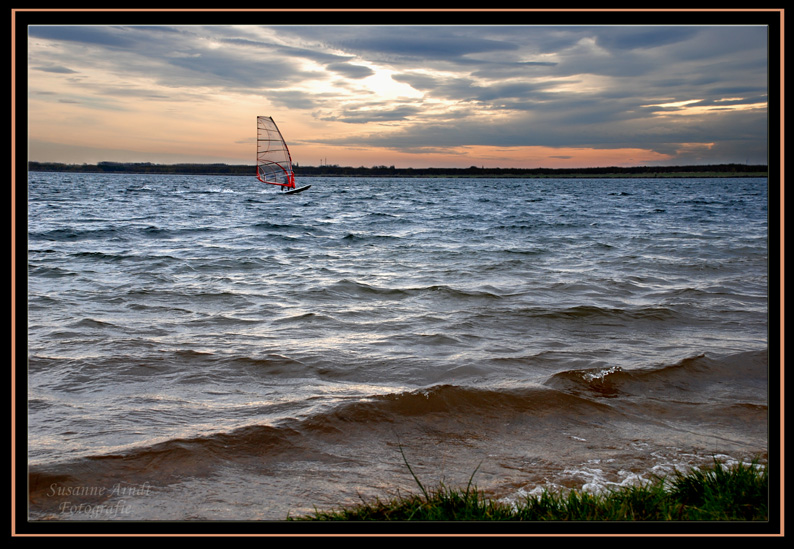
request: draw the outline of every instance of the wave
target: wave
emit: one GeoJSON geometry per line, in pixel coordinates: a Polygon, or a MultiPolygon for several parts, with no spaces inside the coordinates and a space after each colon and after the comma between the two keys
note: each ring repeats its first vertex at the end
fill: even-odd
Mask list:
{"type": "Polygon", "coordinates": [[[340,322],[331,315],[309,312],[307,313],[301,313],[273,320],[274,325],[289,324],[296,324],[302,327],[313,324],[313,323],[340,322]]]}
{"type": "MultiPolygon", "coordinates": [[[[31,277],[49,278],[78,277],[79,274],[61,267],[49,265],[35,265],[31,263],[29,265],[29,273],[31,277]]],[[[52,304],[58,301],[52,298],[48,298],[52,304]]],[[[43,296],[43,298],[47,298],[47,296],[43,296]]]]}
{"type": "Polygon", "coordinates": [[[111,239],[119,234],[117,228],[90,229],[61,228],[44,231],[30,231],[27,238],[31,241],[35,241],[42,240],[46,241],[67,242],[85,240],[102,240],[111,239]]]}
{"type": "Polygon", "coordinates": [[[650,307],[641,307],[634,309],[610,308],[595,306],[576,306],[556,311],[540,312],[537,316],[549,316],[559,318],[588,319],[603,318],[613,318],[626,321],[642,319],[664,320],[676,317],[677,313],[672,308],[654,306],[650,307]]]}
{"type": "MultiPolygon", "coordinates": [[[[103,467],[115,469],[117,465],[156,474],[157,468],[167,465],[169,473],[178,469],[190,474],[200,474],[195,467],[210,458],[220,458],[225,461],[246,461],[266,456],[270,458],[287,453],[291,459],[300,459],[304,438],[332,440],[349,433],[390,432],[413,421],[431,424],[437,430],[445,422],[453,424],[469,421],[478,426],[482,420],[506,421],[511,416],[530,415],[540,420],[558,421],[561,415],[590,416],[611,414],[609,406],[589,399],[541,386],[521,389],[484,389],[451,385],[439,385],[421,389],[352,399],[322,409],[306,417],[288,419],[272,425],[254,425],[201,437],[173,439],[150,446],[136,448],[108,455],[98,455],[68,464],[31,466],[31,471],[44,486],[52,475],[78,476],[85,473],[98,474],[103,467]]],[[[275,365],[279,360],[257,362],[256,367],[275,365]]]]}
{"type": "Polygon", "coordinates": [[[343,279],[328,286],[314,290],[318,293],[326,293],[336,297],[342,296],[347,297],[365,298],[370,297],[385,299],[402,299],[420,296],[431,295],[435,297],[441,296],[451,298],[474,298],[497,299],[502,298],[498,294],[482,290],[466,290],[446,285],[433,284],[428,286],[397,288],[382,287],[348,279],[343,279]]]}
{"type": "Polygon", "coordinates": [[[400,240],[403,238],[397,235],[379,234],[365,233],[351,232],[346,234],[341,239],[345,241],[354,242],[365,242],[385,240],[387,241],[392,240],[400,240]]]}
{"type": "Polygon", "coordinates": [[[606,367],[570,370],[555,374],[548,382],[548,386],[573,394],[609,397],[674,398],[703,403],[721,400],[728,402],[757,401],[766,403],[767,371],[768,362],[767,351],[750,351],[723,357],[710,357],[703,354],[684,359],[675,364],[629,371],[619,367],[606,367]]]}
{"type": "MultiPolygon", "coordinates": [[[[192,235],[202,235],[219,231],[220,230],[210,227],[198,227],[184,228],[162,227],[153,225],[139,226],[118,226],[106,228],[86,228],[70,227],[41,231],[30,231],[28,237],[30,241],[77,242],[77,241],[94,240],[102,242],[129,239],[133,240],[142,237],[153,239],[168,239],[192,235]]],[[[88,255],[97,252],[78,252],[75,256],[88,255]]]]}

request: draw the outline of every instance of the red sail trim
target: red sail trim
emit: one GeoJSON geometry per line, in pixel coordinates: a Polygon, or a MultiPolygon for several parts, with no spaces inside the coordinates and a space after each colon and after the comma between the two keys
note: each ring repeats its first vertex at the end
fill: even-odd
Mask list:
{"type": "Polygon", "coordinates": [[[259,167],[257,167],[257,178],[262,182],[267,184],[285,187],[290,188],[295,188],[294,174],[288,174],[288,183],[280,183],[266,180],[260,175],[259,171],[259,167]]]}

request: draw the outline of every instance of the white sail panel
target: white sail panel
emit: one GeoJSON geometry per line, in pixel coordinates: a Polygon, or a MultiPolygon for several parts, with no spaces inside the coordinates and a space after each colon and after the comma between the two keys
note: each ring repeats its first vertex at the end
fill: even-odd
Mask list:
{"type": "Polygon", "coordinates": [[[295,188],[293,168],[290,153],[282,135],[272,117],[266,116],[257,116],[257,177],[262,182],[289,188],[295,188]]]}

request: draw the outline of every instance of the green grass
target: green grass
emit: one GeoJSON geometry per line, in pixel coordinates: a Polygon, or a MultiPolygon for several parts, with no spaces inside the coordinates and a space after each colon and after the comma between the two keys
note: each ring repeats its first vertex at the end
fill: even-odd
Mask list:
{"type": "Polygon", "coordinates": [[[351,508],[328,512],[318,511],[311,515],[291,520],[336,521],[719,521],[767,521],[768,479],[767,468],[755,462],[727,467],[715,460],[713,467],[707,470],[692,470],[688,473],[676,473],[671,477],[656,477],[651,481],[640,486],[624,487],[599,495],[575,491],[564,493],[543,492],[512,505],[488,499],[470,483],[464,490],[453,490],[442,486],[433,491],[426,490],[417,477],[411,472],[421,491],[420,495],[401,497],[386,501],[377,500],[351,508]]]}

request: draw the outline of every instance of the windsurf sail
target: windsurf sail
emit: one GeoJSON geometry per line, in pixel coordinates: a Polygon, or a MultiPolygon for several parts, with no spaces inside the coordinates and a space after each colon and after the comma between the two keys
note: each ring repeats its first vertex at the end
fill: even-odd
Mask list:
{"type": "Polygon", "coordinates": [[[295,189],[294,173],[290,153],[282,135],[272,117],[266,116],[257,116],[257,178],[264,183],[280,186],[285,189],[295,189]]]}

